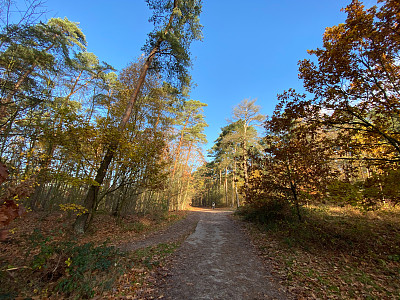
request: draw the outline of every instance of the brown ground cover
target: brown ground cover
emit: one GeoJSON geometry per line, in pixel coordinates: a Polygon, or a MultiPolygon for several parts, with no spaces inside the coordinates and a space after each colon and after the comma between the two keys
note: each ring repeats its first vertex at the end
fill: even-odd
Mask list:
{"type": "Polygon", "coordinates": [[[400,299],[400,209],[391,208],[387,207],[378,211],[362,211],[349,207],[344,208],[329,206],[322,207],[305,207],[303,211],[304,217],[304,222],[283,222],[264,225],[247,224],[248,231],[261,256],[265,261],[274,266],[273,273],[281,278],[281,284],[287,287],[289,291],[299,299],[400,299]]]}
{"type": "MultiPolygon", "coordinates": [[[[174,241],[174,230],[180,232],[180,224],[188,212],[183,212],[159,213],[143,216],[128,216],[119,220],[107,215],[97,214],[90,230],[82,236],[76,236],[71,230],[74,216],[59,212],[49,213],[30,212],[23,218],[15,220],[5,228],[9,230],[9,238],[4,242],[0,242],[0,299],[13,299],[17,297],[50,298],[58,299],[67,298],[88,298],[96,296],[118,297],[118,293],[131,294],[135,290],[141,288],[150,269],[161,263],[163,257],[171,253],[178,243],[179,235],[174,241]],[[132,245],[150,239],[154,242],[142,246],[147,248],[142,250],[126,252],[121,250],[121,246],[132,245]],[[166,232],[171,236],[171,242],[156,237],[166,232]],[[83,281],[74,287],[73,281],[83,281]],[[158,246],[153,245],[166,242],[158,246]],[[125,283],[129,281],[129,288],[125,283]]],[[[188,230],[187,226],[183,227],[188,230]]]]}
{"type": "MultiPolygon", "coordinates": [[[[130,216],[118,222],[113,218],[105,215],[96,216],[93,227],[86,235],[75,237],[70,229],[74,218],[63,213],[30,213],[24,218],[10,223],[10,239],[0,244],[0,294],[2,299],[13,299],[19,297],[31,297],[35,299],[91,298],[130,299],[150,299],[159,292],[160,278],[172,279],[174,257],[181,255],[186,258],[185,247],[175,252],[189,234],[193,233],[199,221],[199,212],[175,212],[148,216],[130,216]],[[70,284],[80,279],[80,284],[76,286],[70,284]],[[67,244],[75,239],[75,244],[67,244]],[[82,272],[82,277],[77,276],[82,272]]],[[[261,257],[270,271],[270,275],[298,299],[400,299],[400,209],[387,208],[372,212],[363,212],[354,208],[321,207],[307,207],[303,209],[304,222],[284,222],[259,225],[240,222],[235,225],[245,224],[246,230],[261,257]]],[[[210,251],[216,251],[216,258],[219,254],[214,243],[206,243],[203,247],[210,247],[210,251]]],[[[211,220],[210,232],[219,228],[215,220],[211,220]]],[[[192,249],[186,254],[201,253],[201,249],[192,249]]],[[[206,233],[203,238],[211,238],[214,234],[206,233]]],[[[186,243],[193,242],[194,234],[186,243]]]]}

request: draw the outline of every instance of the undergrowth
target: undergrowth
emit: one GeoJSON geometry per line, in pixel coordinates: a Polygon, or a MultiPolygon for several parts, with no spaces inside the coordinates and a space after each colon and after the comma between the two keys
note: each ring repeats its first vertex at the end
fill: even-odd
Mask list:
{"type": "Polygon", "coordinates": [[[327,206],[311,206],[302,208],[303,222],[299,222],[296,218],[271,218],[264,222],[257,221],[248,225],[250,229],[255,243],[263,254],[264,258],[275,266],[275,270],[280,276],[284,285],[294,294],[301,297],[316,298],[365,299],[400,299],[400,283],[398,279],[400,275],[400,209],[396,208],[386,207],[377,211],[365,211],[350,207],[339,207],[327,206]]]}
{"type": "Polygon", "coordinates": [[[68,216],[57,214],[32,214],[13,223],[10,229],[11,238],[6,242],[2,243],[2,250],[0,254],[0,299],[31,298],[48,299],[89,299],[95,297],[113,297],[121,291],[128,289],[132,292],[143,284],[145,275],[153,268],[160,265],[165,256],[169,255],[175,248],[176,244],[161,244],[157,246],[131,252],[123,252],[115,246],[122,242],[134,241],[139,235],[159,229],[184,216],[184,214],[158,214],[137,218],[131,217],[125,218],[120,225],[113,219],[107,216],[97,216],[96,222],[97,226],[88,233],[82,236],[76,237],[71,230],[72,220],[68,216]],[[129,278],[128,282],[120,284],[129,278]]]}
{"type": "Polygon", "coordinates": [[[126,256],[113,246],[109,246],[105,243],[97,246],[92,243],[87,243],[80,245],[73,241],[61,241],[57,240],[52,236],[44,236],[39,230],[35,230],[30,237],[30,245],[25,252],[27,266],[22,268],[23,272],[17,272],[19,268],[13,268],[13,266],[8,266],[1,270],[0,275],[2,284],[0,289],[0,293],[3,299],[13,299],[17,296],[31,296],[35,295],[43,298],[52,297],[65,297],[75,299],[85,299],[93,297],[96,293],[100,293],[110,288],[114,282],[125,270],[126,266],[119,263],[126,256]]]}

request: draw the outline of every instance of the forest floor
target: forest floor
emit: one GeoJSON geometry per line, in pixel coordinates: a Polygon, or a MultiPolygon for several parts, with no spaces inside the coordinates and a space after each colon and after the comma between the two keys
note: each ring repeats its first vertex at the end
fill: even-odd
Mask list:
{"type": "Polygon", "coordinates": [[[272,278],[269,268],[260,259],[239,221],[232,218],[233,211],[191,208],[191,211],[170,213],[162,216],[128,217],[117,223],[114,218],[104,215],[97,216],[90,231],[72,242],[73,234],[70,229],[74,218],[61,213],[31,213],[23,219],[16,220],[9,226],[10,238],[1,244],[0,263],[0,299],[23,299],[27,297],[34,299],[72,299],[76,298],[121,299],[287,299],[284,289],[272,278]]]}
{"type": "Polygon", "coordinates": [[[192,216],[187,217],[188,211],[170,212],[171,213],[156,212],[150,215],[144,215],[128,216],[118,219],[105,214],[96,215],[91,228],[83,235],[76,236],[71,229],[75,216],[64,212],[30,212],[23,217],[15,220],[4,228],[9,231],[7,240],[0,243],[0,299],[30,298],[35,299],[73,299],[98,297],[117,298],[121,295],[130,295],[145,286],[146,278],[148,271],[161,264],[162,259],[171,253],[178,246],[180,241],[190,233],[197,222],[192,216]]]}
{"type": "Polygon", "coordinates": [[[267,264],[272,265],[273,275],[282,279],[280,283],[299,299],[400,299],[400,208],[387,206],[375,211],[365,211],[351,207],[326,206],[309,206],[302,209],[303,221],[279,222],[264,224],[245,223],[260,256],[267,264]]]}
{"type": "Polygon", "coordinates": [[[0,299],[75,299],[79,298],[110,299],[344,299],[400,299],[400,209],[390,209],[373,212],[362,212],[356,209],[331,207],[310,207],[303,210],[304,222],[286,222],[261,225],[244,222],[233,216],[232,211],[218,209],[214,210],[193,208],[189,211],[147,216],[126,217],[118,222],[112,217],[100,214],[95,219],[91,230],[87,234],[75,238],[70,229],[74,218],[61,213],[30,213],[24,218],[10,223],[10,239],[0,244],[0,299]]]}

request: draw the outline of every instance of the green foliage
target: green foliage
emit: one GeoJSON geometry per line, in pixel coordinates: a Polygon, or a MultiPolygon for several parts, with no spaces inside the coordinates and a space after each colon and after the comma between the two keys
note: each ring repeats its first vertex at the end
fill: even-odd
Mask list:
{"type": "Polygon", "coordinates": [[[64,19],[58,18],[53,18],[48,21],[47,24],[51,31],[53,31],[57,34],[56,37],[61,38],[60,42],[60,46],[63,48],[64,54],[68,54],[68,47],[78,46],[83,51],[86,47],[86,40],[85,36],[78,26],[79,23],[69,21],[66,17],[64,19]]]}
{"type": "Polygon", "coordinates": [[[220,191],[218,189],[214,188],[213,190],[212,188],[207,198],[207,203],[209,206],[213,202],[218,206],[224,202],[224,194],[220,191]]]}
{"type": "Polygon", "coordinates": [[[328,184],[326,200],[336,204],[343,205],[348,204],[369,210],[379,208],[386,202],[390,203],[394,205],[398,203],[400,198],[400,193],[398,189],[398,170],[386,170],[385,174],[373,174],[363,180],[359,178],[355,181],[351,182],[337,179],[332,181],[328,184]]]}
{"type": "Polygon", "coordinates": [[[255,104],[256,100],[243,99],[238,105],[234,107],[232,115],[233,120],[226,126],[221,128],[221,132],[214,145],[209,151],[209,156],[213,157],[212,161],[199,168],[196,175],[202,183],[197,184],[203,188],[198,189],[195,202],[200,205],[209,205],[213,202],[234,206],[240,206],[243,198],[248,201],[249,187],[250,165],[255,166],[254,156],[259,155],[262,148],[256,127],[265,119],[265,116],[259,113],[261,107],[255,104]]]}
{"type": "Polygon", "coordinates": [[[153,49],[158,48],[159,53],[167,52],[169,55],[158,54],[153,61],[153,71],[163,74],[181,90],[186,86],[190,85],[190,77],[188,71],[191,65],[189,48],[192,41],[198,40],[202,40],[202,26],[199,21],[202,5],[201,0],[194,0],[176,1],[178,6],[174,7],[174,1],[168,0],[146,0],[149,8],[153,10],[153,15],[150,20],[154,25],[154,30],[149,35],[147,43],[142,49],[149,55],[153,49]]]}
{"type": "Polygon", "coordinates": [[[49,237],[44,238],[43,236],[38,229],[35,229],[33,233],[30,237],[31,242],[33,247],[38,246],[39,246],[40,252],[33,257],[32,266],[33,270],[39,270],[43,268],[48,268],[48,259],[54,254],[56,250],[53,243],[51,242],[53,238],[49,237]]]}
{"type": "MultiPolygon", "coordinates": [[[[65,261],[66,267],[65,272],[70,276],[62,278],[57,285],[57,289],[67,295],[76,294],[78,290],[81,297],[93,297],[95,291],[94,288],[99,288],[93,283],[97,282],[96,277],[100,277],[97,273],[101,274],[103,271],[103,276],[117,265],[118,258],[122,254],[114,247],[106,246],[106,244],[96,247],[91,243],[81,245],[67,245],[69,252],[64,254],[69,257],[65,261]]],[[[101,283],[100,288],[106,288],[110,283],[107,281],[101,283]]]]}
{"type": "Polygon", "coordinates": [[[349,204],[355,206],[359,205],[363,199],[361,191],[359,186],[354,183],[347,182],[340,180],[333,180],[328,186],[328,195],[327,199],[333,203],[341,205],[349,204]]]}
{"type": "Polygon", "coordinates": [[[73,52],[75,47],[83,51],[85,50],[85,37],[76,23],[72,22],[66,19],[50,19],[47,24],[42,23],[31,25],[10,25],[2,29],[0,33],[0,69],[2,72],[0,80],[2,97],[4,97],[1,102],[2,110],[0,118],[8,118],[13,111],[20,111],[28,109],[29,107],[39,105],[41,101],[48,100],[54,86],[52,75],[57,72],[65,65],[69,65],[71,61],[70,53],[73,52]]]}
{"type": "Polygon", "coordinates": [[[363,196],[363,205],[368,207],[372,207],[383,203],[387,201],[393,204],[398,204],[400,201],[399,178],[399,170],[395,169],[396,170],[384,170],[384,172],[376,173],[373,174],[360,183],[363,196]]]}
{"type": "Polygon", "coordinates": [[[113,246],[109,246],[105,243],[97,247],[92,243],[88,243],[80,245],[75,242],[61,242],[49,237],[44,238],[40,231],[36,230],[30,237],[33,249],[38,247],[39,252],[34,256],[31,265],[37,276],[41,274],[42,280],[42,284],[46,285],[53,281],[55,286],[55,291],[48,291],[49,294],[60,293],[68,297],[79,298],[92,298],[96,292],[108,289],[112,286],[112,283],[119,275],[123,266],[118,263],[123,256],[121,252],[113,246]]]}

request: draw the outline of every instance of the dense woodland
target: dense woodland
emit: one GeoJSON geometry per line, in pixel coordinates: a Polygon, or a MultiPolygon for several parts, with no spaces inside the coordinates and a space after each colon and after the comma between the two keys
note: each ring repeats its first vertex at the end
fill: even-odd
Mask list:
{"type": "MultiPolygon", "coordinates": [[[[3,27],[1,37],[1,160],[9,172],[7,182],[2,185],[2,199],[7,201],[10,212],[4,211],[4,217],[11,219],[13,204],[23,202],[23,206],[31,210],[63,210],[75,212],[78,216],[75,226],[76,231],[81,232],[87,228],[94,213],[98,211],[106,212],[118,217],[122,214],[143,213],[153,210],[176,210],[185,208],[193,194],[193,170],[204,162],[200,146],[206,142],[203,130],[207,125],[204,120],[203,109],[206,104],[189,98],[191,83],[188,71],[190,67],[189,46],[192,41],[201,39],[201,26],[198,22],[199,7],[196,1],[187,1],[179,4],[166,1],[163,7],[156,1],[148,1],[149,7],[154,10],[154,29],[143,49],[147,54],[134,60],[124,69],[119,72],[92,53],[87,52],[85,36],[77,24],[66,19],[49,19],[47,23],[35,22],[41,2],[34,0],[23,18],[17,24],[7,24],[3,27]]],[[[2,8],[3,21],[9,20],[11,11],[5,2],[2,8]]]]}
{"type": "Polygon", "coordinates": [[[272,115],[264,118],[254,100],[244,99],[233,111],[232,122],[223,128],[210,153],[213,160],[195,173],[203,178],[202,187],[205,191],[195,197],[199,203],[214,201],[223,205],[245,205],[244,211],[263,222],[288,206],[294,207],[298,218],[301,219],[300,206],[310,204],[330,203],[340,205],[352,205],[365,209],[376,209],[384,205],[397,205],[400,200],[400,163],[399,49],[398,30],[400,5],[394,1],[381,1],[381,6],[367,9],[358,1],[353,1],[344,11],[348,15],[345,23],[326,29],[323,39],[323,47],[308,52],[313,57],[299,61],[299,77],[303,80],[306,94],[299,93],[290,88],[278,96],[278,103],[272,115]],[[261,124],[264,130],[258,130],[261,124]]]}
{"type": "MultiPolygon", "coordinates": [[[[313,58],[299,61],[299,77],[304,80],[305,95],[289,89],[278,96],[278,104],[272,116],[263,116],[255,100],[245,99],[233,109],[231,121],[224,127],[209,154],[212,160],[206,164],[201,145],[206,142],[203,109],[206,104],[190,98],[189,45],[192,40],[201,39],[201,26],[196,18],[199,9],[194,2],[183,9],[192,10],[190,19],[175,11],[168,20],[169,6],[161,10],[157,4],[148,4],[156,11],[153,19],[155,27],[143,49],[147,54],[135,60],[118,73],[109,65],[85,50],[85,36],[76,24],[66,19],[51,19],[46,23],[34,23],[36,5],[16,24],[6,24],[1,35],[2,94],[1,113],[1,159],[10,174],[6,183],[2,185],[2,200],[21,201],[31,210],[70,210],[79,214],[75,229],[81,233],[97,210],[115,215],[160,210],[180,210],[189,205],[210,206],[213,201],[222,206],[245,206],[264,218],[271,205],[294,205],[300,218],[299,206],[312,203],[350,204],[370,209],[386,203],[397,204],[400,196],[398,187],[400,143],[398,53],[396,5],[390,1],[377,8],[365,9],[361,3],[354,1],[345,10],[348,16],[345,23],[327,29],[323,37],[323,48],[309,51],[313,58]],[[183,21],[174,21],[174,16],[179,16],[183,21]]],[[[8,12],[3,6],[3,20],[8,12]]]]}
{"type": "MultiPolygon", "coordinates": [[[[25,12],[14,17],[12,1],[0,1],[1,32],[0,36],[0,226],[7,226],[25,214],[64,212],[71,221],[69,230],[75,234],[87,233],[95,224],[97,215],[106,215],[118,222],[133,216],[184,210],[190,206],[209,207],[214,202],[217,206],[237,209],[238,215],[269,228],[284,228],[280,234],[301,234],[309,229],[314,231],[306,234],[311,248],[319,246],[324,233],[324,246],[335,250],[343,232],[328,234],[333,227],[321,230],[312,222],[318,219],[319,225],[327,221],[312,217],[309,207],[351,207],[362,213],[394,210],[400,201],[400,3],[394,0],[380,0],[377,5],[367,9],[359,0],[354,0],[342,10],[347,16],[345,23],[325,29],[321,48],[308,51],[310,56],[298,62],[298,76],[303,82],[304,90],[299,92],[289,87],[274,99],[278,103],[270,116],[263,115],[257,99],[244,99],[234,107],[230,119],[207,154],[203,154],[203,145],[207,142],[204,130],[207,125],[203,111],[205,99],[195,100],[189,96],[192,88],[190,44],[202,38],[202,27],[199,22],[201,0],[145,0],[153,13],[151,20],[154,27],[142,49],[144,55],[134,59],[121,71],[86,50],[86,39],[78,24],[67,19],[54,18],[44,21],[41,0],[30,0],[25,12]]],[[[390,255],[373,257],[391,277],[397,271],[399,258],[398,233],[376,247],[387,248],[390,255]]],[[[369,235],[360,229],[363,223],[357,219],[357,227],[368,245],[369,235]]],[[[0,231],[0,240],[8,240],[8,228],[0,231]]],[[[51,256],[43,253],[43,266],[51,256]]],[[[359,255],[370,255],[372,250],[368,248],[359,255]]],[[[54,246],[51,253],[66,251],[54,246]]],[[[284,241],[292,245],[292,236],[284,241]]],[[[392,295],[399,295],[397,285],[392,295]]],[[[94,296],[92,289],[85,297],[94,296]]]]}

